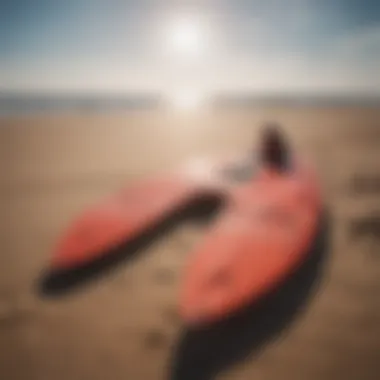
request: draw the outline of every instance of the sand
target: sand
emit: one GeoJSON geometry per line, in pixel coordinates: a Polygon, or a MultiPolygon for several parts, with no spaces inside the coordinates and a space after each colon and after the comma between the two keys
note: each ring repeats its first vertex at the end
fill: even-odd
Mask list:
{"type": "Polygon", "coordinates": [[[380,278],[379,221],[375,220],[374,210],[380,211],[380,189],[374,185],[354,187],[353,177],[358,174],[373,180],[380,176],[380,111],[373,108],[295,108],[268,107],[189,113],[172,113],[164,111],[132,111],[116,114],[85,113],[8,117],[0,120],[0,244],[0,379],[13,380],[182,379],[204,379],[313,380],[344,379],[377,380],[380,376],[380,278]],[[120,265],[89,284],[59,298],[46,298],[36,291],[39,278],[46,267],[57,240],[73,218],[87,206],[124,185],[151,173],[174,166],[193,156],[236,152],[250,148],[255,143],[259,124],[268,119],[282,122],[298,150],[313,161],[318,169],[330,218],[328,246],[318,276],[301,309],[266,336],[267,321],[278,317],[290,301],[280,294],[266,312],[252,312],[243,318],[240,329],[207,333],[211,341],[217,335],[218,344],[209,346],[210,353],[188,341],[206,342],[188,336],[176,314],[176,301],[181,273],[188,254],[202,236],[203,229],[189,222],[177,226],[133,261],[120,265]],[[232,339],[246,346],[239,355],[232,345],[232,339]],[[241,334],[247,323],[256,330],[255,334],[241,334]],[[186,344],[192,344],[193,353],[186,354],[186,344]]]}

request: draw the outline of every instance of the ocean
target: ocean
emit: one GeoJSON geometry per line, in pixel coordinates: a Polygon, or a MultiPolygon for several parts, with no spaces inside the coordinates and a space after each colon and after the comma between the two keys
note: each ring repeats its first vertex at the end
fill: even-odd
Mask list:
{"type": "MultiPolygon", "coordinates": [[[[135,109],[154,109],[165,105],[165,100],[162,96],[155,94],[125,94],[121,95],[97,94],[46,94],[0,93],[0,116],[23,115],[41,113],[84,112],[92,112],[97,113],[135,109]]],[[[210,106],[218,108],[244,107],[285,106],[330,107],[343,106],[380,107],[380,95],[339,95],[281,94],[277,95],[249,94],[218,94],[209,100],[210,106]]]]}

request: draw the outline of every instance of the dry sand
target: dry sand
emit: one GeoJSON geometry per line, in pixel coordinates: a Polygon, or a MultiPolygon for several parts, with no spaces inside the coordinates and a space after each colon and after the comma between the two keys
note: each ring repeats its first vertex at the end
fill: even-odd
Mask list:
{"type": "MultiPolygon", "coordinates": [[[[326,202],[331,215],[329,248],[318,285],[309,296],[305,307],[276,334],[260,343],[252,342],[241,358],[231,360],[225,367],[216,364],[215,379],[295,380],[300,379],[316,380],[341,379],[379,380],[380,376],[380,276],[379,221],[369,219],[375,210],[380,211],[380,189],[373,184],[356,191],[351,178],[359,172],[371,179],[380,176],[380,110],[366,108],[269,108],[240,109],[194,114],[132,111],[113,115],[100,114],[44,115],[0,119],[0,207],[1,211],[0,224],[0,380],[87,380],[108,379],[117,380],[184,379],[184,375],[177,375],[171,370],[178,358],[174,353],[183,330],[175,312],[179,278],[188,253],[202,235],[202,231],[190,223],[182,224],[158,241],[136,260],[119,266],[99,280],[61,298],[45,299],[36,292],[35,284],[48,261],[56,240],[75,216],[88,205],[134,179],[177,164],[191,156],[233,152],[248,148],[254,143],[260,122],[269,119],[283,122],[296,147],[315,162],[320,174],[326,202]]],[[[211,378],[201,371],[209,359],[204,358],[193,362],[189,377],[195,380],[211,378]]],[[[231,346],[227,333],[225,342],[222,336],[220,345],[231,346]]]]}

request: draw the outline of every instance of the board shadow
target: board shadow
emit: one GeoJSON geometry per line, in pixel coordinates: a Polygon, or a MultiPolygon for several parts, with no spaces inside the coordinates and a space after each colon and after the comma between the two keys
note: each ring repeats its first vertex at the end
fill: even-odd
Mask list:
{"type": "Polygon", "coordinates": [[[164,236],[179,224],[189,220],[200,223],[207,223],[219,212],[224,202],[224,198],[216,194],[203,194],[193,198],[181,207],[175,210],[143,232],[143,233],[113,249],[102,254],[99,259],[93,261],[89,264],[81,266],[68,270],[48,270],[43,273],[37,281],[37,292],[42,296],[58,296],[66,294],[71,291],[75,290],[115,269],[118,265],[127,263],[135,259],[153,244],[164,236]]]}
{"type": "Polygon", "coordinates": [[[325,211],[321,218],[317,235],[306,261],[291,275],[272,292],[258,303],[252,304],[225,320],[201,329],[184,329],[181,333],[177,343],[174,347],[169,365],[169,380],[211,380],[219,373],[231,365],[258,351],[271,341],[280,335],[306,306],[308,300],[316,288],[322,276],[325,259],[328,251],[329,229],[330,219],[325,211]]]}

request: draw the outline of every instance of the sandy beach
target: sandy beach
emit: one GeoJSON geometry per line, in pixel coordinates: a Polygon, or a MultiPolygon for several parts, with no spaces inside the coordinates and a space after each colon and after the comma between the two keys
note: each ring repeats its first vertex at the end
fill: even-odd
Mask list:
{"type": "Polygon", "coordinates": [[[125,380],[188,379],[283,380],[378,380],[380,375],[380,138],[380,109],[360,107],[260,107],[206,111],[196,113],[136,110],[110,114],[90,112],[0,118],[0,227],[0,379],[5,380],[125,380]],[[283,124],[297,150],[315,163],[319,174],[329,218],[326,230],[329,237],[323,258],[319,258],[319,265],[312,278],[312,269],[286,285],[289,291],[281,290],[258,311],[253,309],[239,318],[240,329],[225,327],[205,333],[208,338],[188,335],[176,314],[178,285],[188,254],[202,236],[204,229],[190,222],[181,223],[160,239],[136,259],[120,265],[77,290],[58,298],[45,298],[36,290],[41,273],[45,270],[57,240],[72,220],[85,208],[103,197],[143,176],[173,167],[192,157],[240,152],[251,148],[257,140],[260,124],[267,120],[275,120],[283,124]],[[305,291],[299,304],[289,294],[299,294],[300,288],[305,291]],[[283,309],[289,309],[293,301],[294,305],[287,318],[279,319],[283,309]],[[251,334],[242,334],[245,325],[255,329],[251,334]]]}

